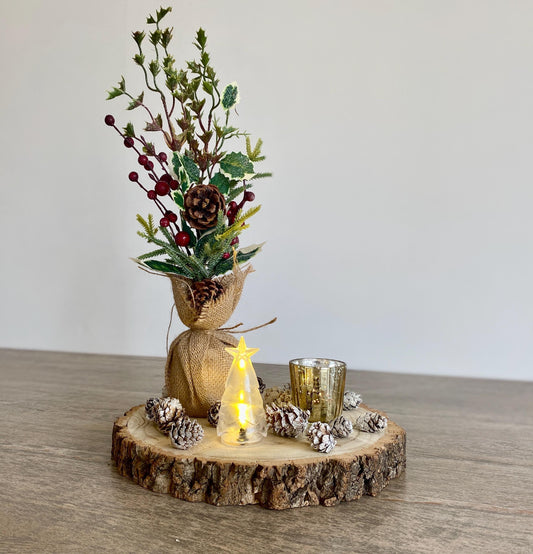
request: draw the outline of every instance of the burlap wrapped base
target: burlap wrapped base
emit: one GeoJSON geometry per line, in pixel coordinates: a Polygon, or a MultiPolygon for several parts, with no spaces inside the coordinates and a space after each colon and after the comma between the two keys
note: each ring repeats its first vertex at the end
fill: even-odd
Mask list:
{"type": "Polygon", "coordinates": [[[179,335],[172,343],[168,354],[165,371],[165,393],[179,399],[188,415],[195,417],[205,417],[211,405],[221,399],[233,357],[226,352],[224,348],[237,346],[237,340],[230,334],[219,328],[228,321],[239,301],[245,278],[252,270],[251,265],[242,271],[236,264],[233,271],[219,279],[225,291],[217,299],[201,306],[195,306],[190,290],[190,280],[169,273],[176,307],[180,320],[191,329],[179,335]]]}

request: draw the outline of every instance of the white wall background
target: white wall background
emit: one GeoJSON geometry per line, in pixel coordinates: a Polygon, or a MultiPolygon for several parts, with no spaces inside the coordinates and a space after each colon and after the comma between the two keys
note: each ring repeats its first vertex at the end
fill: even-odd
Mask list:
{"type": "MultiPolygon", "coordinates": [[[[255,191],[264,208],[244,238],[253,243],[268,240],[233,320],[252,326],[278,315],[278,324],[248,335],[248,343],[261,348],[257,361],[282,363],[296,356],[328,356],[346,360],[351,368],[519,379],[533,379],[532,249],[533,161],[533,3],[523,1],[345,1],[291,0],[249,1],[173,1],[174,51],[179,62],[195,54],[191,44],[198,26],[207,29],[212,60],[223,82],[238,81],[241,87],[240,126],[262,137],[273,179],[259,183],[255,191]]],[[[124,74],[128,82],[138,82],[131,31],[142,27],[145,15],[160,6],[159,0],[95,0],[87,2],[25,0],[0,4],[1,189],[0,347],[153,355],[162,355],[171,301],[169,283],[138,270],[128,258],[146,251],[136,233],[135,213],[148,213],[151,205],[126,178],[136,161],[102,120],[110,112],[124,125],[130,116],[120,99],[105,102],[105,92],[124,74]]]]}

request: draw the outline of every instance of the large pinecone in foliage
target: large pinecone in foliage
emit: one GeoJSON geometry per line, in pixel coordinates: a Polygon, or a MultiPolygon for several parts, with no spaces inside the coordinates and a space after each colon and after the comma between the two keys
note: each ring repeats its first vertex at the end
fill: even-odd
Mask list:
{"type": "Polygon", "coordinates": [[[196,307],[200,307],[209,302],[216,299],[224,292],[224,288],[218,280],[210,279],[205,279],[201,281],[193,281],[190,286],[191,299],[196,307]]]}
{"type": "Polygon", "coordinates": [[[336,441],[333,435],[330,426],[326,423],[316,422],[311,424],[307,430],[307,436],[310,441],[312,447],[316,450],[322,453],[328,453],[336,446],[336,441]]]}
{"type": "Polygon", "coordinates": [[[373,433],[385,429],[387,426],[387,418],[376,412],[366,412],[359,416],[354,422],[354,427],[362,431],[367,432],[373,433]]]}
{"type": "Polygon", "coordinates": [[[200,230],[205,230],[216,226],[218,213],[221,210],[225,211],[225,199],[216,186],[210,184],[208,185],[198,185],[194,186],[187,191],[184,197],[184,217],[187,222],[192,228],[200,230]]]}
{"type": "Polygon", "coordinates": [[[307,425],[310,414],[309,410],[304,411],[290,403],[279,406],[274,403],[265,407],[267,425],[276,435],[295,438],[304,431],[307,425]]]}
{"type": "Polygon", "coordinates": [[[169,397],[159,399],[159,403],[152,409],[153,418],[160,431],[164,433],[169,433],[171,426],[184,415],[183,407],[177,398],[169,397]]]}
{"type": "Polygon", "coordinates": [[[171,425],[169,434],[171,442],[177,449],[185,450],[195,445],[203,439],[204,433],[202,426],[195,420],[191,419],[187,416],[184,416],[171,425]]]}

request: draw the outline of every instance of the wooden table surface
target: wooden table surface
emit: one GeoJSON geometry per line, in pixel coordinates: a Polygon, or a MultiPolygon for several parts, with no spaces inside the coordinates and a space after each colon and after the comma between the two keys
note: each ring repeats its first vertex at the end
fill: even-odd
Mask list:
{"type": "MultiPolygon", "coordinates": [[[[116,472],[110,460],[111,432],[114,419],[133,406],[160,392],[164,363],[163,359],[9,350],[0,350],[0,552],[139,552],[230,553],[415,552],[533,552],[533,383],[435,377],[356,371],[348,372],[347,387],[361,393],[368,406],[385,410],[391,418],[407,430],[407,472],[393,482],[379,495],[332,507],[303,508],[276,512],[255,506],[225,507],[189,503],[142,489],[116,472]]],[[[288,381],[288,368],[256,364],[256,370],[271,386],[288,381]]]]}

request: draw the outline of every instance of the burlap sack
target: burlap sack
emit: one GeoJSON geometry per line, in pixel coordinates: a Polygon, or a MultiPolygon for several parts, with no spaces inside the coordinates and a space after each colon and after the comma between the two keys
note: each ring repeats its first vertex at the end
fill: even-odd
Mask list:
{"type": "Polygon", "coordinates": [[[214,301],[206,304],[198,312],[189,294],[190,280],[169,273],[176,307],[180,319],[189,329],[178,336],[170,346],[165,369],[165,393],[179,399],[187,414],[194,417],[205,417],[211,405],[221,399],[233,357],[226,352],[224,348],[237,346],[237,340],[230,334],[220,329],[230,318],[239,301],[245,278],[252,270],[251,265],[242,270],[235,264],[233,272],[222,277],[220,281],[224,288],[224,293],[214,301]]]}

